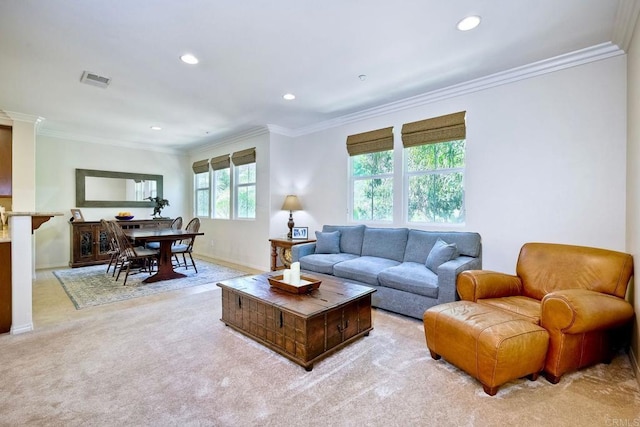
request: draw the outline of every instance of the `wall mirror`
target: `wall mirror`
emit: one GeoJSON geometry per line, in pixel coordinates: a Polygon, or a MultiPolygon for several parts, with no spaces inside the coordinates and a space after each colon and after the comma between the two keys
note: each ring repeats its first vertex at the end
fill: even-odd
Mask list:
{"type": "Polygon", "coordinates": [[[157,175],[119,172],[82,169],[76,169],[76,207],[155,207],[155,202],[144,199],[150,197],[158,197],[163,198],[163,175],[157,175]]]}

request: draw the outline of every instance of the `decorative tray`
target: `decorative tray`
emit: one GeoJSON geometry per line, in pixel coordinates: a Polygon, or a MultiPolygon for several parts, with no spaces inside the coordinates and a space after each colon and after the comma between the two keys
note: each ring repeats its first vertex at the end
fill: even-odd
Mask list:
{"type": "Polygon", "coordinates": [[[277,276],[271,276],[267,278],[271,286],[289,292],[299,294],[303,294],[308,293],[314,290],[319,288],[321,281],[315,278],[304,276],[300,276],[300,285],[295,285],[287,283],[283,281],[283,275],[277,276]]]}
{"type": "Polygon", "coordinates": [[[118,220],[131,220],[135,217],[133,216],[116,216],[114,217],[118,220]]]}

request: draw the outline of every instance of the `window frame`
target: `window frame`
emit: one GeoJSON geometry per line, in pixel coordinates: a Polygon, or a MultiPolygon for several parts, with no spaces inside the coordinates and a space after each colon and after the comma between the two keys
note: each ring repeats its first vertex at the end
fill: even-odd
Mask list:
{"type": "Polygon", "coordinates": [[[193,180],[194,186],[194,216],[201,218],[210,218],[211,216],[211,177],[211,171],[207,170],[206,172],[196,173],[194,171],[194,176],[193,180]],[[206,209],[207,209],[207,215],[199,215],[199,208],[200,206],[198,202],[199,199],[198,196],[200,192],[206,192],[208,201],[206,209]],[[198,175],[204,175],[208,175],[207,176],[208,187],[198,187],[198,175]]]}
{"type": "Polygon", "coordinates": [[[386,150],[349,156],[349,166],[348,170],[349,178],[349,204],[348,221],[352,223],[378,224],[385,225],[392,224],[394,220],[395,198],[395,175],[396,167],[394,159],[395,159],[395,152],[394,148],[389,150],[386,150]],[[373,180],[376,179],[391,179],[391,204],[390,211],[391,217],[389,220],[379,219],[366,219],[366,220],[354,218],[355,212],[355,186],[357,181],[373,180]],[[355,176],[354,159],[359,156],[362,156],[379,153],[377,152],[390,152],[391,157],[392,171],[385,173],[381,173],[370,175],[355,176]]]}
{"type": "Polygon", "coordinates": [[[212,219],[227,220],[232,219],[233,201],[233,175],[231,165],[230,167],[219,169],[213,170],[213,177],[211,185],[211,191],[212,195],[211,200],[211,210],[210,215],[212,219]],[[229,184],[228,188],[229,198],[229,208],[227,212],[226,211],[227,217],[218,217],[217,214],[218,211],[216,207],[217,205],[218,185],[218,172],[222,172],[227,171],[229,178],[229,184]]]}
{"type": "Polygon", "coordinates": [[[233,165],[233,178],[231,182],[233,190],[232,199],[233,197],[233,204],[232,208],[233,214],[233,219],[240,220],[257,220],[257,162],[252,162],[240,165],[233,165]],[[239,212],[240,208],[239,198],[240,196],[240,188],[250,188],[253,187],[254,209],[253,216],[241,217],[239,212]],[[253,173],[253,182],[240,183],[239,175],[241,172],[241,168],[253,165],[254,170],[253,173]]]}
{"type": "MultiPolygon", "coordinates": [[[[403,219],[405,224],[410,225],[418,225],[441,226],[454,227],[466,225],[466,175],[467,153],[466,138],[455,140],[438,142],[433,144],[448,144],[463,141],[464,145],[464,153],[463,166],[451,168],[438,168],[409,171],[409,150],[420,146],[402,147],[403,181],[403,219]],[[462,177],[461,185],[462,187],[462,207],[461,205],[462,219],[460,222],[444,222],[422,221],[411,221],[409,217],[410,201],[409,191],[410,177],[436,175],[440,176],[452,174],[453,173],[460,173],[462,177]]],[[[423,144],[427,146],[432,144],[423,144]]]]}

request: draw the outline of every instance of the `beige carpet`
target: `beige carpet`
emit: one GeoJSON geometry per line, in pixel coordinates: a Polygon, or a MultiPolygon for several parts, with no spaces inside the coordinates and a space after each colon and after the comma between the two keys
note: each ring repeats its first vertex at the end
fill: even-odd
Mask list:
{"type": "Polygon", "coordinates": [[[73,320],[43,326],[28,334],[0,336],[0,426],[32,425],[105,426],[142,425],[165,426],[364,426],[455,425],[466,426],[509,425],[638,425],[640,421],[640,393],[626,354],[619,355],[611,365],[601,365],[566,376],[555,386],[541,378],[537,381],[518,380],[503,386],[495,397],[485,395],[480,384],[446,362],[432,360],[426,348],[421,322],[375,310],[373,332],[368,336],[316,364],[311,373],[225,326],[220,320],[220,292],[218,288],[133,305],[130,301],[108,305],[117,309],[105,310],[105,306],[86,309],[73,320]]]}

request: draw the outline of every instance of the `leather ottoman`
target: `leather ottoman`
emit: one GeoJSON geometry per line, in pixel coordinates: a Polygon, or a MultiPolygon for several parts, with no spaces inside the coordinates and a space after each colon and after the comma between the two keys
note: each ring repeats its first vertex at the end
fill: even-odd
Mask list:
{"type": "Polygon", "coordinates": [[[548,347],[549,336],[545,329],[529,321],[494,308],[468,301],[458,301],[431,307],[423,315],[426,341],[432,357],[437,360],[441,357],[481,382],[486,393],[492,396],[497,393],[499,386],[509,381],[526,376],[535,381],[543,368],[548,347]]]}

